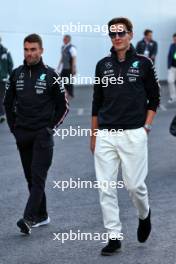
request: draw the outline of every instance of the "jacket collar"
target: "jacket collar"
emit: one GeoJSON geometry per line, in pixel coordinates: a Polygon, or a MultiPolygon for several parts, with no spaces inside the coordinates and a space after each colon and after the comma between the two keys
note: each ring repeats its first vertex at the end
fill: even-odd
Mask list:
{"type": "Polygon", "coordinates": [[[40,60],[37,64],[31,65],[27,65],[26,60],[23,61],[25,62],[23,62],[25,67],[33,69],[37,69],[41,67],[41,66],[45,66],[44,65],[42,58],[42,56],[40,60]]]}
{"type": "MultiPolygon", "coordinates": [[[[131,44],[130,43],[130,48],[128,49],[126,53],[126,57],[125,61],[128,60],[136,54],[136,51],[133,45],[131,44]]],[[[112,58],[116,60],[117,61],[118,61],[117,56],[117,54],[113,46],[110,50],[112,58]]]]}

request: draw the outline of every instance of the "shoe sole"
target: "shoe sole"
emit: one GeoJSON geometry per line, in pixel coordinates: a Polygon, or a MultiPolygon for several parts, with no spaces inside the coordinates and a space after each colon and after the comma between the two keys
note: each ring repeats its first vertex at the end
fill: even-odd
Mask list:
{"type": "Polygon", "coordinates": [[[31,229],[28,224],[21,220],[17,222],[17,226],[20,228],[20,232],[24,234],[29,235],[31,234],[31,229]]]}
{"type": "Polygon", "coordinates": [[[50,217],[48,217],[48,219],[39,223],[38,223],[34,225],[32,225],[32,228],[40,227],[41,226],[48,225],[49,224],[51,220],[50,221],[50,217]]]}

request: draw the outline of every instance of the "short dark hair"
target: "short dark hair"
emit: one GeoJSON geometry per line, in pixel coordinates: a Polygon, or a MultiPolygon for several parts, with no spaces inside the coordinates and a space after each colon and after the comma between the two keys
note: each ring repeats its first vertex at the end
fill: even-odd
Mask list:
{"type": "Polygon", "coordinates": [[[67,34],[63,36],[67,38],[70,40],[71,40],[71,36],[67,34]]]}
{"type": "Polygon", "coordinates": [[[132,32],[133,31],[133,27],[132,23],[128,18],[122,17],[117,17],[119,18],[114,18],[108,22],[108,29],[110,32],[110,27],[113,25],[118,24],[120,23],[125,25],[128,31],[132,32]]]}
{"type": "Polygon", "coordinates": [[[174,33],[173,36],[173,38],[176,37],[176,33],[174,33]]]}
{"type": "Polygon", "coordinates": [[[34,42],[39,44],[40,48],[44,47],[43,46],[42,39],[38,34],[32,33],[34,34],[31,34],[25,37],[24,40],[24,44],[26,42],[33,43],[34,42]]]}
{"type": "Polygon", "coordinates": [[[144,32],[144,36],[146,36],[150,33],[153,33],[153,31],[149,29],[146,29],[144,32]]]}

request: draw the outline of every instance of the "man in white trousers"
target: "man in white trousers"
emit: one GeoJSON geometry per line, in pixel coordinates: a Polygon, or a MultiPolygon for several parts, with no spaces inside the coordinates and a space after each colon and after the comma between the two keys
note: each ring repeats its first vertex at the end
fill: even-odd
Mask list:
{"type": "Polygon", "coordinates": [[[151,223],[150,219],[151,211],[149,206],[148,193],[145,181],[148,171],[148,148],[147,144],[149,132],[160,101],[159,85],[155,70],[152,61],[142,55],[137,54],[134,48],[130,42],[133,36],[133,27],[129,19],[121,17],[112,19],[108,24],[110,38],[112,42],[111,53],[97,63],[95,76],[97,81],[94,86],[94,90],[92,108],[92,126],[91,149],[94,154],[96,178],[101,182],[106,181],[110,182],[107,189],[102,186],[99,190],[100,198],[100,202],[102,210],[104,225],[109,235],[109,242],[101,251],[101,255],[111,255],[121,248],[122,227],[119,216],[119,211],[117,191],[110,183],[117,180],[119,165],[121,165],[123,179],[125,186],[128,191],[137,210],[139,220],[139,224],[137,232],[138,241],[142,243],[146,241],[151,231],[151,223]]]}

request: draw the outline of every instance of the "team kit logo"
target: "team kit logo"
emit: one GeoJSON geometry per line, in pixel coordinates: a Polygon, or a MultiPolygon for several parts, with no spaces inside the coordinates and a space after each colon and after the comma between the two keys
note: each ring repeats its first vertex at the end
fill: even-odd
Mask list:
{"type": "Polygon", "coordinates": [[[129,69],[127,73],[129,83],[130,82],[136,82],[137,78],[138,76],[139,78],[139,67],[140,61],[137,60],[133,62],[129,69]]]}
{"type": "Polygon", "coordinates": [[[41,74],[39,79],[41,80],[39,81],[44,81],[45,80],[46,74],[44,72],[43,74],[41,74]]]}
{"type": "Polygon", "coordinates": [[[134,68],[138,68],[139,66],[139,61],[136,61],[132,63],[132,67],[134,68]]]}
{"type": "Polygon", "coordinates": [[[113,67],[111,66],[113,66],[111,62],[106,62],[105,65],[106,68],[109,69],[113,67]]]}
{"type": "MultiPolygon", "coordinates": [[[[140,61],[138,60],[134,61],[133,61],[127,73],[129,83],[130,82],[135,82],[137,81],[137,77],[139,77],[139,73],[140,73],[139,71],[140,61]]],[[[108,77],[114,76],[114,70],[111,68],[113,68],[113,64],[110,62],[106,62],[105,65],[106,70],[104,72],[105,76],[108,77]]]]}
{"type": "Polygon", "coordinates": [[[24,88],[24,72],[20,72],[20,74],[17,81],[16,82],[16,90],[19,91],[21,90],[21,92],[24,88]]]}
{"type": "Polygon", "coordinates": [[[46,89],[47,84],[46,83],[46,73],[42,73],[39,77],[36,82],[35,88],[36,90],[36,94],[43,94],[45,89],[46,89]]]}

